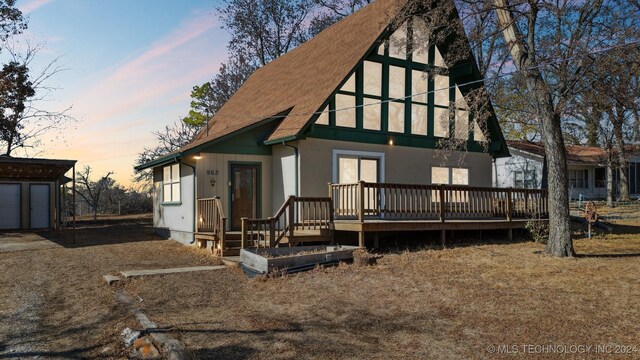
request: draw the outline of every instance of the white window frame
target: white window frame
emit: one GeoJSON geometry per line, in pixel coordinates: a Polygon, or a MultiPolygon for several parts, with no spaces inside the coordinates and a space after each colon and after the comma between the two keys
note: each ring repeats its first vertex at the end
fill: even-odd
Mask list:
{"type": "Polygon", "coordinates": [[[181,204],[181,169],[180,164],[173,164],[162,167],[162,194],[163,204],[181,204]],[[178,184],[178,193],[177,200],[174,199],[177,197],[174,197],[173,190],[175,184],[178,184]],[[178,167],[178,176],[176,180],[173,177],[174,170],[173,172],[174,167],[178,167]],[[165,169],[169,168],[170,179],[165,179],[165,169]],[[165,190],[166,186],[164,185],[169,185],[169,189],[171,189],[171,192],[168,198],[165,190]]]}
{"type": "Polygon", "coordinates": [[[344,150],[334,149],[332,153],[333,161],[332,182],[337,185],[338,181],[339,169],[338,158],[342,156],[363,157],[364,158],[378,159],[379,172],[378,176],[380,184],[385,182],[385,153],[381,152],[372,152],[360,151],[344,150]]]}

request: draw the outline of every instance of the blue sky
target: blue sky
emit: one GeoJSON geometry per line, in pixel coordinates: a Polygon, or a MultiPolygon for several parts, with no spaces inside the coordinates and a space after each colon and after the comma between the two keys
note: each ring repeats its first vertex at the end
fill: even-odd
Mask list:
{"type": "Polygon", "coordinates": [[[227,55],[226,46],[230,35],[221,28],[216,9],[219,3],[213,0],[170,1],[163,0],[19,0],[17,6],[29,17],[29,28],[22,38],[34,45],[45,45],[31,67],[36,70],[59,56],[61,65],[68,70],[57,75],[48,85],[61,88],[50,94],[45,109],[63,109],[72,105],[71,115],[78,120],[59,133],[52,133],[45,138],[37,156],[44,157],[78,159],[80,166],[91,165],[99,175],[114,170],[116,180],[124,185],[131,184],[133,161],[144,146],[153,146],[152,131],[161,129],[187,113],[191,88],[212,78],[227,55]]]}

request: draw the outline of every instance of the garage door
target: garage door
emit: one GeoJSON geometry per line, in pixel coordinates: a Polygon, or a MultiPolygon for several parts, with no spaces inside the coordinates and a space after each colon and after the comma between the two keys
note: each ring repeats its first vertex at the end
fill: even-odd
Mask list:
{"type": "Polygon", "coordinates": [[[20,210],[21,186],[18,184],[0,184],[0,229],[18,229],[21,227],[20,220],[20,210]]]}
{"type": "Polygon", "coordinates": [[[50,189],[48,184],[30,184],[30,228],[34,229],[49,228],[49,205],[50,189]]]}

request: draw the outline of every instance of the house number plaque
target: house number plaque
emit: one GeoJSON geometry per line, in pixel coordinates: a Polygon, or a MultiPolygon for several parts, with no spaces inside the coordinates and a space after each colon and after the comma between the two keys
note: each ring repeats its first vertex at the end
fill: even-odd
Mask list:
{"type": "Polygon", "coordinates": [[[210,179],[210,183],[212,187],[215,186],[216,182],[216,178],[218,174],[218,170],[214,170],[208,169],[210,170],[206,170],[206,174],[211,177],[210,179]]]}

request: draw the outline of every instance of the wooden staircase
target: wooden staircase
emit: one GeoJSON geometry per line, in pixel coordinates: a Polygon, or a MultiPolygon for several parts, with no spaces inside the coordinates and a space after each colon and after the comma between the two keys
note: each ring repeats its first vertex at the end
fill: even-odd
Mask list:
{"type": "Polygon", "coordinates": [[[242,231],[225,231],[226,225],[226,218],[222,210],[222,205],[219,198],[205,199],[198,199],[198,213],[199,225],[195,237],[200,247],[206,247],[208,241],[212,241],[212,250],[215,255],[223,257],[239,255],[242,248],[257,248],[307,245],[311,243],[333,243],[333,218],[332,203],[330,198],[300,198],[291,196],[283,205],[273,218],[257,219],[242,218],[242,231]]]}

